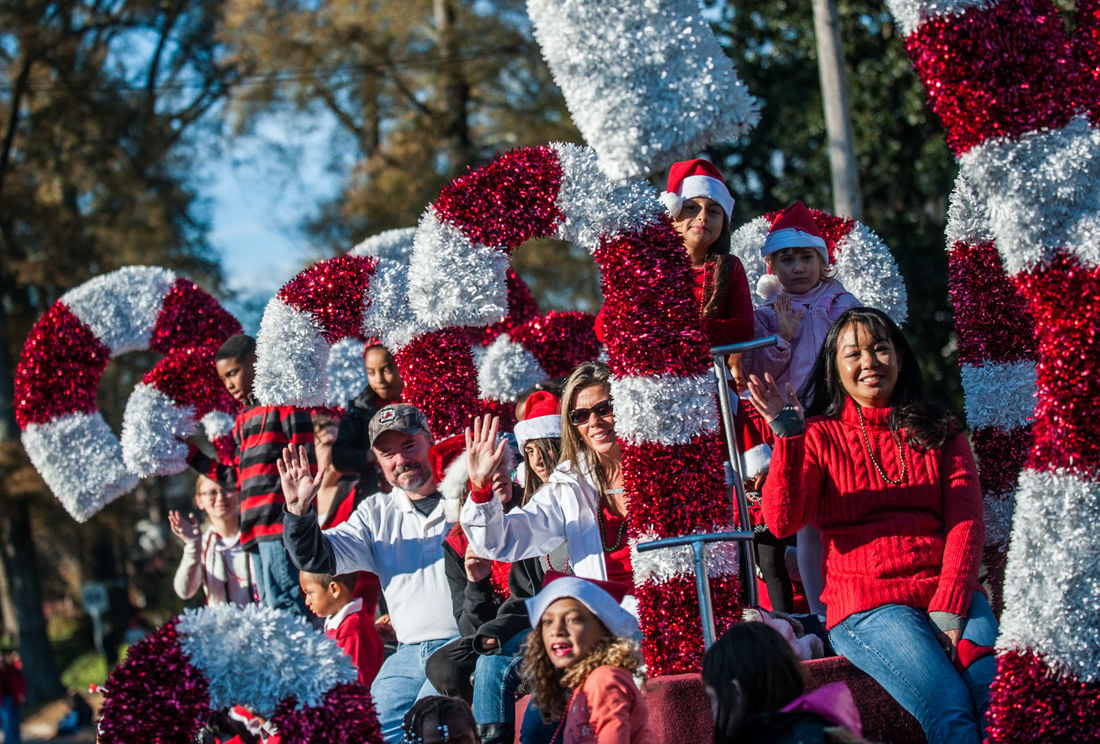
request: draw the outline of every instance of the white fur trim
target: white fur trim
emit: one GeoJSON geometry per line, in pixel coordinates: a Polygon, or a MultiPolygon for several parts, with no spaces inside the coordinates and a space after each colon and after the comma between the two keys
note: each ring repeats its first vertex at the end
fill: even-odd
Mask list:
{"type": "Polygon", "coordinates": [[[980,366],[961,365],[961,377],[966,398],[965,403],[968,423],[972,428],[993,426],[1008,430],[1026,426],[1032,418],[1035,406],[1036,380],[1036,365],[1032,361],[1003,363],[987,362],[980,366]]]}
{"type": "Polygon", "coordinates": [[[787,248],[814,248],[822,257],[826,264],[828,263],[828,255],[826,243],[823,238],[803,231],[796,228],[783,228],[769,232],[761,251],[763,257],[767,256],[787,248]]]}
{"type": "Polygon", "coordinates": [[[481,398],[490,400],[506,402],[515,401],[521,393],[549,377],[534,355],[519,343],[514,341],[508,333],[502,333],[477,357],[478,371],[478,382],[481,398]]]}
{"type": "Polygon", "coordinates": [[[640,230],[657,221],[665,210],[657,200],[654,189],[644,180],[613,182],[599,168],[593,149],[570,144],[556,143],[551,146],[557,154],[563,175],[556,205],[566,218],[558,225],[559,238],[582,247],[591,254],[601,245],[601,239],[640,230]]]}
{"type": "Polygon", "coordinates": [[[731,219],[732,211],[735,201],[724,182],[711,176],[703,175],[694,175],[684,178],[676,192],[682,201],[698,197],[710,198],[721,206],[725,213],[727,221],[731,219]]]}
{"type": "Polygon", "coordinates": [[[125,467],[121,445],[101,415],[97,412],[92,414],[74,413],[64,415],[44,424],[30,424],[22,431],[22,442],[31,461],[49,487],[72,517],[79,522],[84,522],[116,498],[132,490],[137,484],[139,478],[125,467]]]}
{"type": "Polygon", "coordinates": [[[354,338],[345,338],[332,345],[326,370],[327,387],[326,402],[327,406],[346,408],[350,400],[354,399],[368,384],[363,358],[365,343],[354,338]]]}
{"type": "Polygon", "coordinates": [[[458,522],[461,500],[467,489],[469,479],[468,474],[468,469],[465,450],[458,454],[446,469],[443,480],[438,484],[438,490],[445,498],[445,514],[448,521],[458,522]]]}
{"type": "Polygon", "coordinates": [[[408,278],[408,301],[419,320],[431,331],[454,327],[482,327],[499,321],[508,314],[506,274],[509,264],[509,256],[506,247],[495,247],[472,243],[458,228],[440,220],[430,205],[424,212],[417,230],[408,278]]]}
{"type": "Polygon", "coordinates": [[[659,195],[658,200],[666,209],[670,217],[674,219],[678,217],[682,209],[683,201],[681,197],[674,193],[665,191],[659,195]]]}
{"type": "Polygon", "coordinates": [[[993,241],[993,236],[989,222],[989,215],[984,200],[967,180],[960,173],[957,177],[950,199],[948,210],[948,219],[945,232],[949,249],[957,243],[976,245],[993,241]]]}
{"type": "Polygon", "coordinates": [[[1004,587],[1005,609],[1000,621],[999,648],[1022,647],[1041,651],[1055,667],[1069,671],[1084,682],[1094,683],[1100,679],[1100,584],[1097,577],[1100,560],[1100,483],[1065,471],[1043,472],[1025,470],[1020,477],[1004,587]]]}
{"type": "MultiPolygon", "coordinates": [[[[641,552],[637,551],[637,544],[653,541],[659,539],[657,535],[650,533],[631,541],[631,558],[635,584],[640,585],[651,579],[660,582],[678,578],[689,578],[694,580],[695,575],[693,550],[688,546],[641,552]]],[[[739,572],[738,545],[736,541],[718,543],[710,543],[706,548],[707,570],[710,577],[737,576],[739,572]]],[[[730,525],[729,530],[739,529],[730,525]]]]}
{"type": "Polygon", "coordinates": [[[887,0],[887,4],[903,34],[908,35],[914,32],[925,21],[950,15],[958,15],[972,9],[988,8],[998,4],[999,0],[887,0]]]}
{"type": "Polygon", "coordinates": [[[416,228],[410,227],[388,230],[367,238],[356,245],[349,251],[349,255],[358,256],[373,256],[377,258],[389,260],[407,264],[411,255],[416,228]]]}
{"type": "Polygon", "coordinates": [[[185,440],[195,432],[198,425],[195,409],[191,406],[180,406],[169,396],[152,386],[142,383],[135,387],[126,404],[120,438],[124,461],[128,469],[142,478],[157,475],[170,475],[182,472],[187,469],[188,448],[185,440]]]}
{"type": "Polygon", "coordinates": [[[777,276],[770,274],[763,274],[756,283],[756,292],[759,297],[766,301],[771,301],[777,296],[781,288],[781,284],[777,276]]]}
{"type": "Polygon", "coordinates": [[[561,415],[545,415],[516,422],[513,431],[516,438],[518,449],[523,452],[525,443],[531,440],[549,438],[560,438],[562,433],[561,415]]]}
{"type": "Polygon", "coordinates": [[[240,608],[230,603],[184,611],[177,621],[178,644],[190,662],[208,681],[210,707],[217,709],[242,704],[265,717],[271,717],[280,702],[289,697],[295,698],[299,706],[324,706],[324,694],[337,685],[355,682],[359,674],[350,658],[320,630],[313,629],[304,617],[284,609],[275,609],[253,604],[240,608]]]}
{"type": "Polygon", "coordinates": [[[1056,250],[1068,251],[1090,268],[1100,263],[1100,135],[1084,116],[1073,118],[1063,129],[1031,131],[1015,140],[1000,140],[983,143],[960,156],[961,172],[977,191],[986,197],[991,227],[1006,270],[1011,275],[1034,267],[1050,259],[1056,250]]]}
{"type": "Polygon", "coordinates": [[[299,311],[285,303],[276,296],[269,301],[263,315],[257,340],[257,359],[254,384],[255,394],[260,403],[268,405],[288,405],[305,407],[323,405],[326,400],[326,374],[330,347],[319,325],[309,313],[299,311]]]}
{"type": "Polygon", "coordinates": [[[770,464],[772,448],[769,444],[764,443],[751,448],[743,453],[742,458],[744,466],[743,477],[750,478],[768,471],[770,464]]]}
{"type": "Polygon", "coordinates": [[[598,151],[601,167],[612,179],[621,180],[651,174],[678,160],[690,157],[711,143],[730,141],[748,133],[759,119],[759,103],[749,93],[694,0],[664,0],[660,3],[614,0],[561,3],[554,0],[529,0],[527,7],[541,50],[583,137],[598,151]],[[691,101],[690,115],[684,114],[686,101],[691,101]]]}
{"type": "Polygon", "coordinates": [[[112,358],[130,351],[148,349],[152,333],[159,317],[164,299],[176,281],[176,275],[166,269],[156,267],[134,266],[124,268],[93,278],[64,294],[59,301],[70,309],[77,318],[90,328],[95,337],[110,349],[112,358]]]}
{"type": "Polygon", "coordinates": [[[612,377],[611,392],[614,404],[616,432],[619,438],[634,444],[656,443],[666,445],[690,444],[695,438],[718,430],[718,418],[714,377],[708,374],[694,377],[684,377],[668,375],[649,377],[612,377]]]}
{"type": "Polygon", "coordinates": [[[372,280],[364,312],[362,329],[364,336],[377,338],[392,352],[406,345],[414,338],[428,331],[427,327],[418,320],[408,302],[408,265],[400,262],[379,258],[372,280]]]}

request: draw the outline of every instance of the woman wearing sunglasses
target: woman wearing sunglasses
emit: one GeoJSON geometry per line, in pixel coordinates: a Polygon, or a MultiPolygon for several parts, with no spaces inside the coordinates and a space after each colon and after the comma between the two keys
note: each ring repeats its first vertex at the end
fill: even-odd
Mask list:
{"type": "MultiPolygon", "coordinates": [[[[498,419],[486,415],[466,431],[471,493],[461,512],[461,523],[476,552],[483,557],[512,562],[550,554],[566,542],[569,570],[581,577],[624,583],[628,592],[634,591],[625,519],[627,506],[623,493],[621,452],[614,430],[614,415],[607,365],[590,361],[577,367],[567,380],[562,395],[562,452],[560,464],[526,505],[505,513],[502,502],[492,494],[491,477],[505,445],[497,442],[498,419]]],[[[623,605],[634,611],[634,600],[630,596],[623,605]]]]}

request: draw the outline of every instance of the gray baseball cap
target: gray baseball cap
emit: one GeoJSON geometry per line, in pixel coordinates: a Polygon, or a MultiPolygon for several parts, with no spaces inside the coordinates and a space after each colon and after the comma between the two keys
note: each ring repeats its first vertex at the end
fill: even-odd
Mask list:
{"type": "Polygon", "coordinates": [[[426,416],[418,409],[410,404],[402,403],[398,403],[384,406],[371,419],[368,430],[369,444],[373,447],[376,440],[382,433],[389,431],[398,431],[406,434],[413,435],[424,433],[430,437],[431,433],[426,416]]]}

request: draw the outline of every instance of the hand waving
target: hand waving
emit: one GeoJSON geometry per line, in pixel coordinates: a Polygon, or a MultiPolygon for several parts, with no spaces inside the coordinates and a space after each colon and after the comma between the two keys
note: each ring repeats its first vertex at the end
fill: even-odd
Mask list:
{"type": "Polygon", "coordinates": [[[197,540],[200,534],[199,526],[195,520],[188,516],[184,516],[181,512],[173,510],[169,512],[169,522],[172,532],[183,541],[187,543],[197,540]]]}
{"type": "Polygon", "coordinates": [[[480,490],[490,485],[493,474],[502,460],[506,443],[503,439],[498,443],[497,434],[499,426],[499,417],[487,414],[473,419],[473,426],[465,428],[465,437],[467,464],[470,482],[474,489],[480,490]]]}
{"type": "Polygon", "coordinates": [[[789,295],[781,293],[777,298],[774,304],[774,309],[776,316],[776,333],[789,343],[801,324],[804,311],[800,309],[796,312],[792,312],[792,301],[789,295]]]}
{"type": "Polygon", "coordinates": [[[319,490],[326,470],[320,470],[313,476],[309,475],[310,465],[306,447],[292,445],[284,448],[281,459],[276,462],[287,510],[292,515],[300,516],[306,513],[319,490]]]}
{"type": "Polygon", "coordinates": [[[804,421],[804,412],[793,385],[787,381],[785,385],[787,394],[783,393],[770,373],[766,373],[764,381],[755,375],[750,375],[749,388],[753,405],[757,410],[769,423],[776,419],[784,408],[789,407],[793,409],[799,422],[804,421]]]}

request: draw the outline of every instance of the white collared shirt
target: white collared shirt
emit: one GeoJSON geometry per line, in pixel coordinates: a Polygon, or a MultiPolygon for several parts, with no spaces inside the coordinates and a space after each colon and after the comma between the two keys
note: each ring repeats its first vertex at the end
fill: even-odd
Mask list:
{"type": "Polygon", "coordinates": [[[370,571],[378,575],[387,603],[393,628],[399,642],[410,643],[453,638],[460,634],[453,613],[449,584],[445,572],[443,541],[453,525],[444,517],[444,500],[440,501],[428,516],[420,515],[402,489],[395,488],[388,494],[378,493],[365,499],[345,522],[323,533],[334,551],[337,574],[361,570],[370,571]]]}
{"type": "MultiPolygon", "coordinates": [[[[345,605],[336,612],[325,619],[324,626],[326,633],[337,629],[346,617],[360,611],[363,606],[363,600],[357,597],[345,605]]],[[[371,622],[374,622],[372,617],[371,622]]]]}

